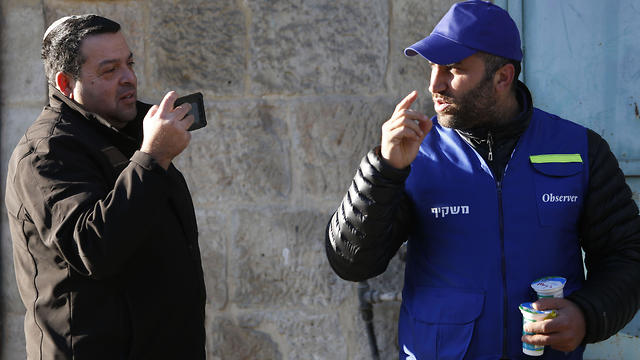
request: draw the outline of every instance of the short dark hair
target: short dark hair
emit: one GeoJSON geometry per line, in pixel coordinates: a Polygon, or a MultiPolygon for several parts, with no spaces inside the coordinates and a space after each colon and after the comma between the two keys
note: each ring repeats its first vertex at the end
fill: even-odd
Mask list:
{"type": "Polygon", "coordinates": [[[60,23],[52,25],[53,28],[48,29],[43,40],[42,46],[41,57],[44,63],[45,73],[49,82],[54,83],[56,73],[61,71],[70,75],[75,79],[79,78],[81,66],[87,59],[80,52],[81,42],[90,35],[105,33],[117,33],[120,29],[120,24],[109,19],[93,14],[87,14],[85,15],[74,15],[60,20],[60,23]]]}
{"type": "Polygon", "coordinates": [[[485,77],[492,77],[496,72],[499,69],[505,65],[511,63],[514,67],[515,71],[514,76],[514,85],[521,71],[521,62],[514,60],[480,51],[479,54],[483,57],[485,64],[485,77]]]}

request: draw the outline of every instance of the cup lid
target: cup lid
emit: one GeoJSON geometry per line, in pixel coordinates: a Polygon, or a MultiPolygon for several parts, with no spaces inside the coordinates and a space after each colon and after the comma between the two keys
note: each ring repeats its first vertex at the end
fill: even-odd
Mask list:
{"type": "Polygon", "coordinates": [[[566,283],[566,279],[562,277],[556,276],[546,276],[548,277],[543,277],[535,280],[531,283],[531,287],[538,293],[554,292],[564,287],[566,283]]]}

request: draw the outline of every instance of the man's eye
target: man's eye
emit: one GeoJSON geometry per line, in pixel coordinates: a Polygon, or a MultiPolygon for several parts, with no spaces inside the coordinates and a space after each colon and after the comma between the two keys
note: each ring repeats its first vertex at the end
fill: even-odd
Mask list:
{"type": "Polygon", "coordinates": [[[133,61],[131,61],[127,64],[131,67],[133,67],[135,64],[135,62],[133,61]]]}

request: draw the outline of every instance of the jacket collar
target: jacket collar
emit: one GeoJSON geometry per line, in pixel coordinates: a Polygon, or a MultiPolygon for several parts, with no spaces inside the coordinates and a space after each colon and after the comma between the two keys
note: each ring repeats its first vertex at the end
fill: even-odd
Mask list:
{"type": "Polygon", "coordinates": [[[73,100],[65,96],[60,90],[53,86],[49,84],[49,97],[50,105],[55,108],[61,108],[62,104],[66,105],[68,107],[72,110],[78,113],[83,117],[91,121],[96,121],[101,124],[116,131],[120,131],[117,128],[110,124],[107,120],[100,116],[94,113],[90,112],[85,109],[79,104],[73,100]]]}
{"type": "Polygon", "coordinates": [[[147,104],[138,101],[136,102],[137,110],[136,118],[128,124],[123,129],[119,129],[114,126],[107,120],[99,115],[86,110],[79,104],[73,100],[67,97],[58,89],[49,83],[49,104],[51,107],[61,109],[63,105],[80,114],[84,119],[106,127],[111,130],[136,142],[141,142],[142,138],[142,120],[151,106],[147,104]]]}

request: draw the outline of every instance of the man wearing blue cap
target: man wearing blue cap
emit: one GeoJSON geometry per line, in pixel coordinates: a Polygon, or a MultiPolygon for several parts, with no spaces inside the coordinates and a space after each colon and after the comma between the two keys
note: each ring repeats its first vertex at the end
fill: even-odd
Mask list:
{"type": "Polygon", "coordinates": [[[440,21],[429,36],[404,50],[407,56],[420,55],[431,63],[430,89],[437,115],[431,119],[410,108],[418,94],[414,91],[402,100],[382,128],[382,144],[365,156],[344,200],[327,225],[326,250],[331,266],[344,280],[359,281],[381,274],[402,243],[409,240],[398,338],[401,359],[525,359],[523,344],[547,345],[542,359],[582,359],[584,344],[602,341],[619,331],[635,314],[640,303],[640,219],[622,172],[606,142],[591,130],[533,107],[531,94],[525,85],[517,80],[522,58],[518,29],[506,11],[490,3],[476,0],[455,4],[440,21]],[[533,304],[538,310],[555,309],[558,317],[525,326],[525,336],[518,304],[537,299],[530,286],[532,280],[551,275],[566,277],[565,298],[539,300],[533,304]],[[584,252],[588,278],[584,276],[581,248],[584,252]]]}

